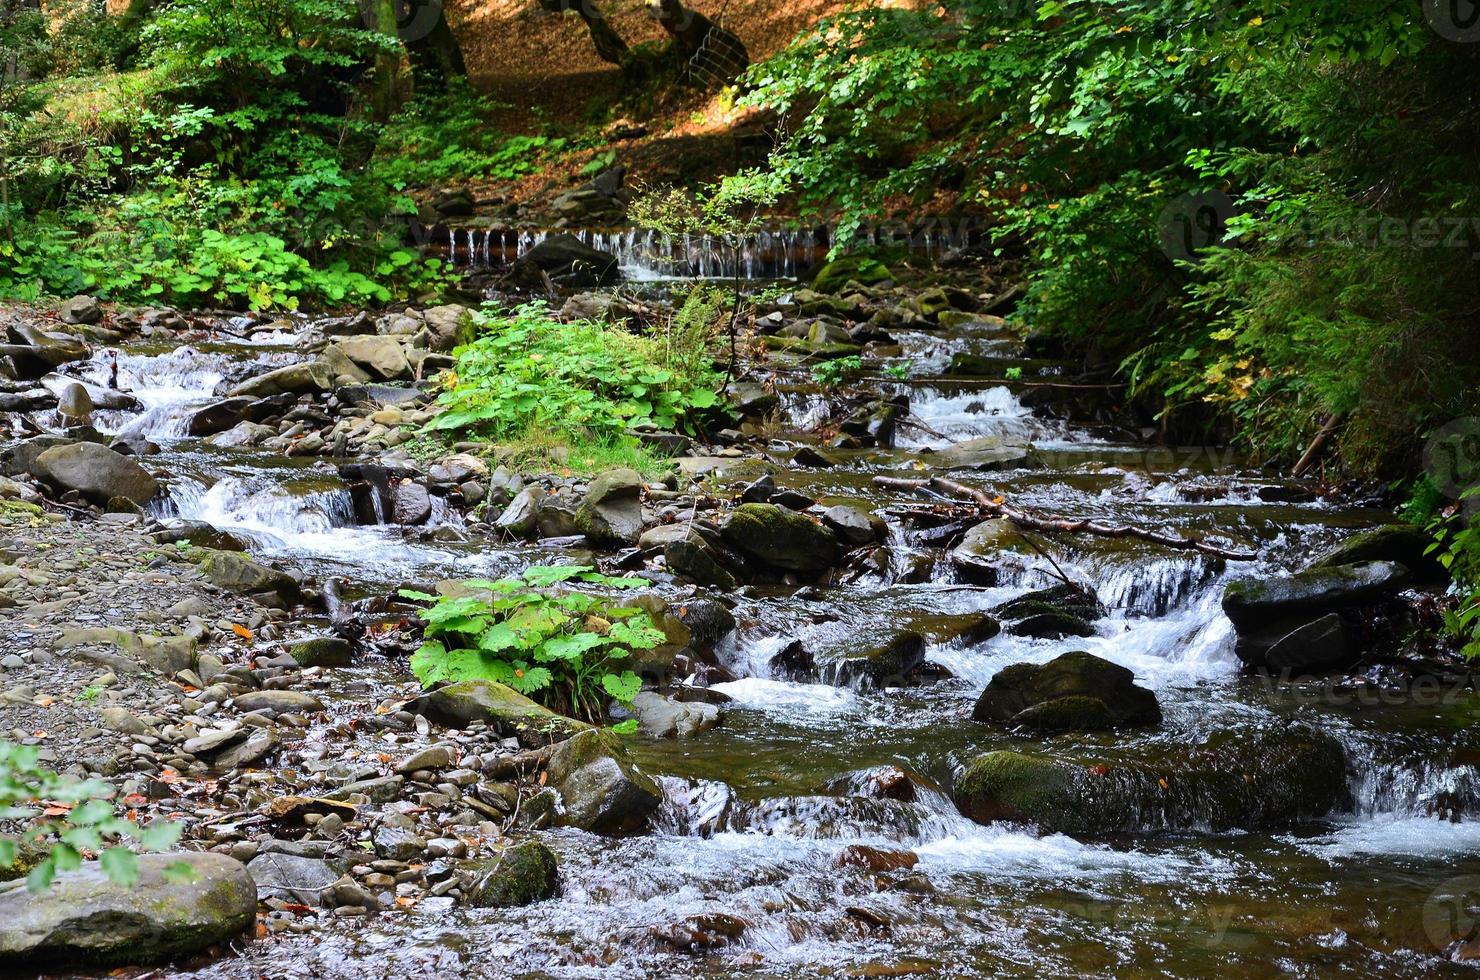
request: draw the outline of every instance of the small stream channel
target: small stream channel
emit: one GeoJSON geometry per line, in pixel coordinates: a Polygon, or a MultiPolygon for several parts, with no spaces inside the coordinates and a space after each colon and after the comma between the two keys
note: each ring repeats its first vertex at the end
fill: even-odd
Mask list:
{"type": "MultiPolygon", "coordinates": [[[[835,470],[780,468],[775,480],[824,502],[865,500],[877,513],[919,502],[872,487],[872,475],[907,473],[922,452],[990,434],[1032,441],[1047,467],[969,477],[1027,507],[1233,538],[1259,549],[1260,561],[1242,568],[1138,545],[1081,539],[1067,545],[1065,558],[1112,610],[1089,639],[1035,640],[1002,634],[980,643],[932,643],[926,659],[949,672],[947,680],[901,689],[871,690],[790,681],[771,674],[769,657],[788,641],[852,634],[972,613],[1051,582],[1032,571],[994,589],[964,585],[943,565],[918,585],[868,577],[846,587],[742,591],[734,611],[740,627],[723,654],[738,680],[717,687],[732,699],[720,728],[686,740],[633,739],[642,766],[662,779],[668,801],[652,834],[616,841],[564,829],[545,835],[561,859],[562,896],[521,910],[484,912],[429,898],[411,915],[362,921],[202,968],[205,977],[664,976],[1163,976],[1435,976],[1468,971],[1443,960],[1425,930],[1426,917],[1456,912],[1445,884],[1477,867],[1480,821],[1447,822],[1433,815],[1441,806],[1480,813],[1480,706],[1467,694],[1423,704],[1407,697],[1337,696],[1319,685],[1293,686],[1241,677],[1219,598],[1230,577],[1286,570],[1345,533],[1386,521],[1386,515],[1311,501],[1202,448],[1150,451],[1035,417],[1009,387],[963,383],[940,377],[952,354],[1007,355],[1000,337],[965,329],[900,337],[914,375],[898,384],[924,428],[904,434],[897,449],[857,451],[835,470]],[[1166,722],[1148,734],[1054,737],[1052,749],[1135,753],[1183,745],[1217,729],[1304,719],[1342,739],[1355,773],[1351,813],[1276,833],[1155,833],[1094,841],[966,820],[947,794],[964,760],[989,748],[1042,748],[1044,742],[972,723],[969,708],[991,676],[1010,663],[1046,661],[1069,649],[1085,649],[1129,668],[1160,697],[1166,722]],[[913,851],[919,862],[911,875],[889,879],[837,861],[854,844],[913,851]],[[912,801],[871,794],[876,772],[899,767],[916,779],[912,801]],[[675,949],[672,925],[696,921],[702,949],[675,949]]],[[[343,575],[359,595],[405,584],[500,572],[553,558],[550,550],[494,544],[463,529],[456,515],[434,514],[432,530],[362,525],[331,461],[209,447],[184,435],[183,419],[243,364],[284,364],[300,358],[307,334],[279,333],[191,348],[129,347],[118,353],[119,384],[142,400],[142,411],[98,413],[99,428],[144,435],[162,446],[172,512],[240,535],[257,552],[290,560],[312,576],[343,575]]],[[[377,661],[341,671],[348,685],[404,682],[377,661]]],[[[805,428],[820,399],[803,387],[784,402],[796,428],[805,428]]],[[[106,384],[114,357],[105,350],[84,371],[90,381],[106,384]]],[[[720,491],[754,476],[742,466],[718,480],[720,491]]],[[[902,555],[911,547],[896,521],[890,539],[902,555]]]]}

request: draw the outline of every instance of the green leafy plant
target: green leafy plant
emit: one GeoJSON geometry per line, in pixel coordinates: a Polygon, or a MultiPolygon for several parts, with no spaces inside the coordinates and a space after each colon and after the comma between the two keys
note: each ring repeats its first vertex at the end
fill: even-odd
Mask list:
{"type": "Polygon", "coordinates": [[[1011,381],[1016,381],[1021,379],[1023,375],[1023,368],[1019,366],[1010,366],[1004,370],[1004,378],[1011,381]]]}
{"type": "MultiPolygon", "coordinates": [[[[120,884],[131,885],[138,880],[137,855],[118,842],[127,838],[144,850],[165,851],[177,841],[182,828],[177,824],[158,822],[144,826],[118,816],[111,798],[115,789],[101,780],[81,781],[65,777],[39,764],[39,748],[0,741],[0,825],[14,822],[22,827],[16,836],[0,837],[0,869],[9,869],[19,861],[44,851],[27,875],[27,888],[35,893],[49,887],[57,872],[78,869],[85,856],[96,854],[107,877],[120,884]]],[[[175,862],[165,868],[165,874],[173,880],[189,880],[193,873],[187,863],[175,862]]]]}
{"type": "Polygon", "coordinates": [[[401,590],[402,597],[432,604],[420,613],[427,639],[411,658],[411,668],[423,685],[481,679],[496,681],[535,698],[559,712],[594,722],[604,717],[607,697],[625,705],[638,693],[642,680],[624,664],[634,651],[650,649],[664,643],[665,637],[643,610],[570,587],[571,583],[620,590],[647,584],[640,579],[607,577],[586,566],[535,566],[516,577],[463,582],[463,594],[439,597],[411,590],[401,590]]]}
{"type": "Polygon", "coordinates": [[[456,368],[443,377],[442,412],[426,426],[430,432],[453,432],[487,438],[524,452],[563,460],[571,466],[588,469],[624,454],[639,468],[646,468],[638,441],[626,433],[634,426],[652,426],[662,430],[696,429],[704,414],[718,405],[718,378],[703,350],[679,345],[702,344],[703,336],[687,329],[660,339],[638,336],[621,327],[587,320],[560,323],[538,302],[502,314],[491,310],[478,318],[479,338],[457,350],[456,368]]]}
{"type": "Polygon", "coordinates": [[[894,379],[902,381],[908,379],[912,366],[912,362],[906,361],[885,365],[882,370],[884,374],[894,379]]]}
{"type": "Polygon", "coordinates": [[[862,369],[863,359],[857,355],[850,356],[824,361],[813,368],[812,374],[815,381],[826,388],[836,388],[854,374],[862,369]]]}

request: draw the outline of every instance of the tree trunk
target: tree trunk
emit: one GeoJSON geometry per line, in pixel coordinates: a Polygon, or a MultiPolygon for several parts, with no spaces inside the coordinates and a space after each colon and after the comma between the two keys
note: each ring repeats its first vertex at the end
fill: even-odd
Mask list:
{"type": "Polygon", "coordinates": [[[406,0],[408,19],[399,32],[407,48],[417,82],[428,81],[440,86],[453,77],[465,77],[467,73],[465,61],[459,44],[446,18],[444,0],[406,0]]]}
{"type": "Polygon", "coordinates": [[[374,30],[396,42],[394,46],[388,46],[376,55],[373,69],[371,103],[373,118],[379,121],[387,120],[405,100],[408,94],[402,75],[402,51],[397,17],[396,0],[360,0],[366,23],[374,30]]]}
{"type": "Polygon", "coordinates": [[[748,52],[738,36],[717,24],[705,15],[684,6],[681,0],[648,0],[648,12],[673,39],[683,57],[688,63],[687,72],[700,82],[725,84],[739,76],[749,65],[748,52]]]}
{"type": "Polygon", "coordinates": [[[627,45],[615,31],[595,4],[595,0],[538,0],[542,10],[559,13],[574,9],[586,24],[591,35],[597,54],[603,60],[616,65],[622,65],[629,50],[627,45]]]}

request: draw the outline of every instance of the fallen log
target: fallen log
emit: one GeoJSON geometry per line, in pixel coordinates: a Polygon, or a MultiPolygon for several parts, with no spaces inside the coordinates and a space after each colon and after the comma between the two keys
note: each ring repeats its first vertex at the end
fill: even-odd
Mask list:
{"type": "Polygon", "coordinates": [[[1168,533],[1127,525],[1112,525],[1081,519],[1037,515],[1010,507],[1004,502],[988,496],[985,492],[942,477],[916,479],[876,476],[872,483],[883,488],[964,499],[973,502],[988,516],[1007,519],[1020,529],[1059,533],[1085,533],[1101,537],[1141,540],[1177,550],[1189,550],[1215,557],[1236,561],[1257,560],[1257,554],[1220,547],[1209,543],[1168,533]]]}

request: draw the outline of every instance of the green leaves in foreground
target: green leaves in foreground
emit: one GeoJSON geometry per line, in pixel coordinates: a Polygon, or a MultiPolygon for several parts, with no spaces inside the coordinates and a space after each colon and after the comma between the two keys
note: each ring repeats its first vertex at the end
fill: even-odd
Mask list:
{"type": "Polygon", "coordinates": [[[499,682],[539,700],[555,711],[599,722],[607,698],[626,704],[640,691],[641,678],[622,664],[634,651],[655,648],[666,638],[643,610],[618,604],[611,599],[560,586],[570,583],[620,590],[643,585],[642,579],[608,577],[587,566],[534,566],[517,577],[463,582],[468,594],[441,597],[403,588],[402,597],[432,604],[420,613],[427,639],[411,658],[411,668],[423,685],[481,679],[499,682]]]}
{"type": "MultiPolygon", "coordinates": [[[[118,817],[111,799],[114,788],[102,780],[72,780],[40,765],[38,748],[0,741],[0,822],[25,822],[19,837],[0,837],[0,869],[9,869],[29,854],[46,850],[27,875],[27,888],[34,893],[48,888],[58,872],[79,869],[85,856],[97,854],[103,871],[112,882],[131,887],[139,878],[137,856],[120,842],[127,839],[143,850],[164,851],[175,844],[182,828],[176,824],[157,822],[146,826],[118,817]]],[[[189,879],[192,873],[188,865],[181,861],[164,869],[169,880],[189,879]]]]}

